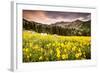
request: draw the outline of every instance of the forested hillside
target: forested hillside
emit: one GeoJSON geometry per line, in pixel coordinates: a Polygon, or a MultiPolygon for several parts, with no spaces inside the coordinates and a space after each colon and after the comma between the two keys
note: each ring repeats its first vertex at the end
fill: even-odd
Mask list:
{"type": "Polygon", "coordinates": [[[59,35],[70,36],[90,36],[91,34],[91,20],[87,21],[82,21],[78,20],[71,22],[65,22],[61,21],[63,22],[58,22],[51,24],[44,24],[32,21],[30,21],[23,19],[23,29],[28,30],[32,30],[39,33],[55,34],[59,35]]]}

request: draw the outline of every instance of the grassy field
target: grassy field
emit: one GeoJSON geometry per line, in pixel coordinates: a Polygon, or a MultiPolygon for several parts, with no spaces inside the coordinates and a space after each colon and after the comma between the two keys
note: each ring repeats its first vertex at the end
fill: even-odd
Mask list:
{"type": "Polygon", "coordinates": [[[23,50],[22,48],[23,52],[23,62],[32,62],[47,61],[53,61],[68,60],[78,60],[91,59],[91,37],[89,36],[61,36],[46,34],[42,34],[30,31],[23,31],[23,50]]]}

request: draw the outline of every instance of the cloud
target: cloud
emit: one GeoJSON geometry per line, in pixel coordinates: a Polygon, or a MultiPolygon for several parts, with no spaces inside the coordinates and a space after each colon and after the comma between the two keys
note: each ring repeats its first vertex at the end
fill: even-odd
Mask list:
{"type": "Polygon", "coordinates": [[[84,17],[80,17],[77,19],[84,21],[92,20],[91,19],[91,15],[88,15],[84,17]]]}
{"type": "Polygon", "coordinates": [[[91,17],[90,13],[85,13],[71,12],[64,12],[50,11],[44,11],[30,10],[23,10],[23,18],[24,18],[30,21],[34,21],[42,23],[49,24],[61,21],[70,21],[68,22],[73,21],[77,19],[84,20],[86,20],[84,21],[91,19],[91,17]]]}

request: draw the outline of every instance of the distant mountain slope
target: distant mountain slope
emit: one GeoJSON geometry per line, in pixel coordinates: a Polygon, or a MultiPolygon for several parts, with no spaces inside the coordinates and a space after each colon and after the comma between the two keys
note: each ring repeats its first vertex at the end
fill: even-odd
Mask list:
{"type": "Polygon", "coordinates": [[[69,22],[62,22],[64,21],[60,22],[58,22],[51,25],[55,26],[58,26],[66,28],[75,28],[86,27],[90,28],[90,25],[91,21],[85,21],[75,20],[77,21],[69,22]]]}
{"type": "Polygon", "coordinates": [[[67,35],[72,36],[90,36],[91,34],[91,20],[89,21],[82,21],[78,20],[71,22],[62,22],[64,21],[58,22],[51,24],[47,25],[49,24],[44,24],[33,21],[28,21],[24,19],[23,20],[23,28],[26,30],[31,30],[41,33],[56,34],[60,35],[64,35],[69,36],[67,35]]]}

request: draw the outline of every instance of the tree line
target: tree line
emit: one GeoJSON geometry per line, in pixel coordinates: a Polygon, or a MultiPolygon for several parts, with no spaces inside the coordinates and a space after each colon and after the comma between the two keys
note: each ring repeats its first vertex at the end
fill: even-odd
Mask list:
{"type": "Polygon", "coordinates": [[[84,22],[84,23],[80,25],[82,26],[78,29],[74,28],[63,27],[55,25],[50,25],[38,23],[33,21],[31,22],[24,19],[23,20],[23,29],[26,30],[30,30],[40,33],[54,34],[66,36],[90,36],[91,34],[91,27],[90,29],[91,25],[90,27],[90,21],[88,22],[84,22]]]}

